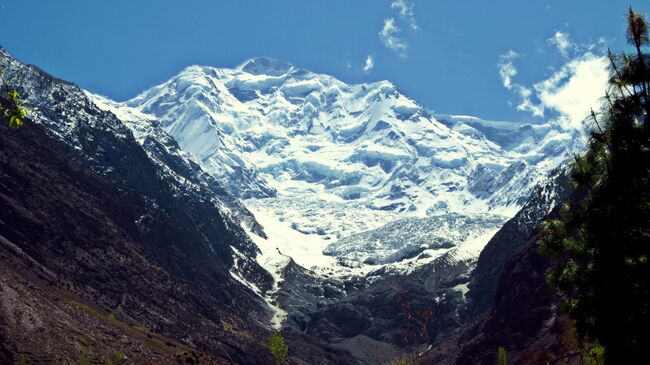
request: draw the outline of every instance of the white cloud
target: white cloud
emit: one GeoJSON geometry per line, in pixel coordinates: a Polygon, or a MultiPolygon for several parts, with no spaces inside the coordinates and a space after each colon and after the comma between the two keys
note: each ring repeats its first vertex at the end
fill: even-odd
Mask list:
{"type": "Polygon", "coordinates": [[[554,47],[565,58],[570,58],[577,55],[584,54],[588,52],[605,53],[607,49],[608,40],[604,37],[600,37],[594,42],[590,42],[580,43],[572,41],[568,33],[560,31],[556,31],[553,36],[548,39],[548,43],[554,47]]]}
{"type": "Polygon", "coordinates": [[[498,66],[499,74],[502,81],[504,87],[509,90],[512,90],[513,87],[512,78],[517,75],[517,70],[514,64],[513,60],[520,56],[514,51],[510,49],[507,53],[500,56],[498,66]]]}
{"type": "Polygon", "coordinates": [[[541,104],[537,104],[532,101],[530,97],[534,94],[531,89],[521,85],[516,84],[516,92],[520,99],[521,99],[519,103],[515,108],[520,111],[530,112],[533,116],[538,117],[544,117],[545,107],[541,104]]]}
{"type": "Polygon", "coordinates": [[[400,17],[405,20],[413,31],[418,31],[418,26],[414,14],[413,5],[406,0],[396,0],[391,4],[391,8],[398,9],[400,17]]]}
{"type": "Polygon", "coordinates": [[[576,48],[575,44],[571,42],[568,34],[560,31],[556,31],[554,35],[550,39],[549,37],[549,42],[553,44],[564,57],[569,57],[569,51],[576,48]]]}
{"type": "Polygon", "coordinates": [[[374,67],[374,58],[372,55],[368,55],[366,59],[365,64],[363,68],[363,71],[366,73],[370,73],[370,72],[374,67]]]}
{"type": "Polygon", "coordinates": [[[396,18],[392,17],[384,19],[383,27],[379,33],[379,37],[383,44],[389,49],[393,51],[399,56],[404,58],[407,57],[406,52],[407,46],[401,26],[408,26],[412,32],[416,32],[419,28],[415,18],[414,7],[409,0],[394,0],[391,4],[391,8],[397,10],[400,27],[397,24],[396,18]]]}
{"type": "Polygon", "coordinates": [[[555,113],[557,122],[566,129],[583,129],[583,123],[591,108],[598,110],[605,92],[609,78],[607,57],[587,52],[568,61],[548,78],[536,83],[530,88],[513,81],[518,72],[513,61],[520,56],[513,50],[499,57],[498,70],[504,87],[516,94],[519,100],[517,110],[528,112],[537,117],[544,117],[547,112],[555,113]]]}
{"type": "Polygon", "coordinates": [[[395,25],[395,20],[392,18],[388,18],[384,20],[384,25],[382,29],[379,33],[380,39],[386,47],[397,53],[401,57],[406,57],[406,49],[407,47],[405,41],[401,39],[398,35],[401,33],[401,29],[395,25]]]}
{"type": "Polygon", "coordinates": [[[609,75],[607,58],[603,56],[598,56],[588,52],[583,55],[571,60],[549,78],[535,84],[534,88],[541,107],[548,110],[553,110],[559,113],[566,127],[580,126],[592,107],[596,110],[600,109],[601,101],[608,84],[609,75]]]}

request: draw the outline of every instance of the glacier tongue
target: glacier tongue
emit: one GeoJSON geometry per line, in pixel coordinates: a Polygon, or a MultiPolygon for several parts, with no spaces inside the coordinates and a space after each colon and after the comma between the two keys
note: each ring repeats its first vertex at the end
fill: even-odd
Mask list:
{"type": "MultiPolygon", "coordinates": [[[[402,218],[417,219],[452,214],[478,219],[487,213],[500,224],[514,214],[543,175],[565,159],[574,148],[574,136],[554,125],[535,126],[501,122],[488,122],[472,117],[434,116],[387,81],[351,86],[327,75],[317,74],[270,58],[255,58],[234,69],[191,66],[169,80],[124,103],[112,103],[116,113],[127,113],[141,120],[156,120],[202,168],[217,178],[231,194],[238,197],[265,222],[267,230],[282,226],[284,233],[274,235],[273,245],[305,267],[325,270],[335,264],[350,269],[350,260],[373,261],[362,254],[346,254],[347,265],[322,253],[338,254],[337,242],[354,242],[355,234],[376,229],[402,218]]],[[[385,263],[404,258],[393,252],[380,260],[385,263]]]]}
{"type": "MultiPolygon", "coordinates": [[[[483,214],[477,214],[472,217],[452,213],[421,218],[403,218],[387,224],[377,229],[354,234],[329,245],[324,252],[329,255],[349,260],[371,264],[388,264],[394,262],[399,262],[413,258],[424,259],[438,256],[466,242],[474,242],[487,232],[492,232],[503,225],[503,217],[483,214]]],[[[484,243],[491,238],[487,237],[484,243]]]]}

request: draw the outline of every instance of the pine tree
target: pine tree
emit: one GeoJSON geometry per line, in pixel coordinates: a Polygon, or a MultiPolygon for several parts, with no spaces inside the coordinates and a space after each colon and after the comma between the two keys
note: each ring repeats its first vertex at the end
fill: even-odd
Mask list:
{"type": "Polygon", "coordinates": [[[594,126],[586,154],[574,158],[572,177],[576,193],[573,199],[562,206],[560,219],[544,223],[541,250],[552,258],[553,268],[549,275],[549,282],[566,293],[568,298],[564,306],[575,321],[580,335],[587,341],[601,343],[605,348],[605,359],[608,364],[631,363],[643,358],[650,343],[650,287],[648,281],[650,277],[650,169],[650,127],[648,123],[650,112],[649,84],[650,78],[649,57],[643,52],[648,43],[648,25],[643,15],[630,9],[627,16],[627,40],[634,48],[633,54],[609,55],[611,72],[610,87],[606,94],[606,107],[600,114],[592,111],[591,116],[594,126]]]}

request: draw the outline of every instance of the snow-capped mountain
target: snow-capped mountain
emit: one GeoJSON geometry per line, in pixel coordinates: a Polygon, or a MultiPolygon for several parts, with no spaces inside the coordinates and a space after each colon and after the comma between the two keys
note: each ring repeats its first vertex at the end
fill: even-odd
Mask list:
{"type": "MultiPolygon", "coordinates": [[[[213,190],[217,203],[245,228],[258,250],[254,259],[272,276],[272,285],[258,283],[250,272],[249,254],[233,247],[231,276],[267,302],[273,314],[272,326],[288,325],[303,329],[319,306],[332,305],[372,283],[399,277],[442,275],[447,280],[432,287],[452,285],[454,302],[463,300],[470,274],[483,247],[500,227],[523,206],[534,186],[574,148],[572,134],[553,125],[526,125],[504,122],[492,122],[464,116],[434,116],[387,81],[351,86],[331,76],[313,73],[279,61],[257,57],[232,70],[191,65],[172,79],[125,102],[115,102],[90,93],[86,94],[102,109],[111,111],[127,126],[152,159],[179,180],[199,181],[213,190]]],[[[452,313],[458,304],[449,303],[452,313]]]]}
{"type": "Polygon", "coordinates": [[[150,89],[129,101],[110,104],[116,113],[135,115],[141,120],[156,120],[201,167],[220,181],[230,193],[244,199],[244,203],[267,229],[280,230],[273,245],[305,267],[330,267],[336,260],[321,253],[337,251],[327,246],[340,239],[405,218],[420,218],[450,213],[473,216],[482,212],[500,216],[503,223],[516,212],[540,178],[564,159],[571,148],[572,136],[554,126],[534,126],[482,121],[471,117],[435,117],[387,81],[352,86],[330,76],[314,73],[270,58],[254,58],[233,69],[192,66],[166,82],[150,89]]]}
{"type": "Polygon", "coordinates": [[[273,314],[271,326],[289,326],[305,331],[323,306],[337,308],[347,300],[396,280],[415,278],[426,283],[426,295],[437,295],[457,322],[465,300],[471,273],[482,250],[498,229],[526,203],[535,186],[544,182],[547,174],[581,146],[580,131],[565,130],[556,124],[534,125],[488,121],[466,116],[433,115],[386,81],[351,86],[328,75],[317,74],[269,58],[255,58],[234,69],[195,66],[123,103],[87,93],[97,105],[116,114],[137,138],[151,158],[175,172],[181,165],[205,185],[225,188],[215,197],[222,209],[239,220],[258,249],[254,260],[272,276],[272,284],[258,282],[250,272],[249,255],[233,247],[231,276],[266,302],[273,314]]]}

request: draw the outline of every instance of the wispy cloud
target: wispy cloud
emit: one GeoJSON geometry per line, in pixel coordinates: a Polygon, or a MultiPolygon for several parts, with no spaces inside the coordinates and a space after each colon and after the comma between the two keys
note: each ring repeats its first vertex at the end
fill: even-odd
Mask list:
{"type": "Polygon", "coordinates": [[[516,108],[519,110],[531,112],[534,116],[543,117],[543,109],[534,104],[530,99],[533,93],[531,89],[513,81],[514,77],[519,73],[514,63],[515,59],[519,58],[519,54],[513,50],[509,50],[506,54],[500,55],[497,67],[502,83],[505,88],[514,92],[519,97],[520,101],[516,108]]]}
{"type": "Polygon", "coordinates": [[[564,58],[572,58],[584,54],[588,52],[605,53],[607,48],[607,39],[603,37],[598,38],[595,42],[588,42],[580,43],[572,41],[571,37],[567,32],[555,31],[552,37],[548,38],[548,43],[554,47],[564,58]]]}
{"type": "Polygon", "coordinates": [[[406,0],[396,0],[391,4],[391,8],[398,9],[400,17],[407,22],[412,30],[417,31],[418,27],[414,14],[414,6],[406,0]]]}
{"type": "Polygon", "coordinates": [[[499,59],[498,68],[499,74],[502,81],[504,87],[509,90],[512,90],[513,84],[512,80],[517,74],[517,70],[514,64],[514,60],[520,56],[513,50],[509,50],[506,54],[500,55],[499,59]]]}
{"type": "Polygon", "coordinates": [[[569,56],[569,51],[576,48],[575,44],[571,42],[568,33],[560,31],[556,31],[554,35],[550,39],[549,37],[549,42],[555,46],[562,56],[567,57],[569,56]]]}
{"type": "Polygon", "coordinates": [[[366,59],[365,64],[363,68],[363,71],[366,73],[370,73],[374,67],[374,58],[372,55],[368,55],[366,59]]]}
{"type": "Polygon", "coordinates": [[[415,18],[414,7],[409,0],[394,0],[391,4],[391,9],[395,9],[397,11],[399,18],[391,17],[384,19],[383,27],[379,33],[379,37],[383,44],[389,49],[393,51],[399,56],[405,58],[407,57],[407,43],[405,39],[405,35],[402,31],[402,27],[415,33],[419,28],[415,18]]]}
{"type": "Polygon", "coordinates": [[[399,37],[400,32],[401,34],[401,29],[395,25],[395,21],[394,18],[388,18],[384,20],[384,25],[382,29],[379,33],[380,39],[386,47],[395,52],[401,57],[406,57],[406,50],[407,46],[405,41],[399,37]]]}

